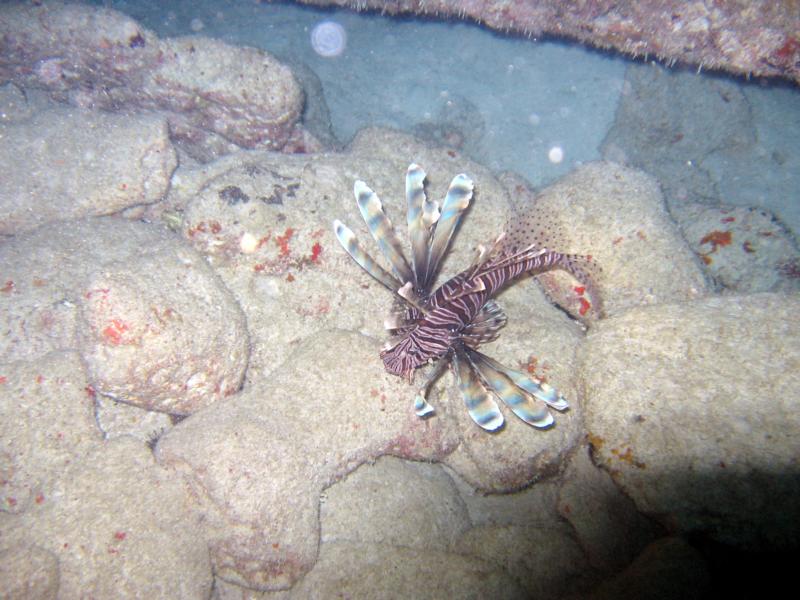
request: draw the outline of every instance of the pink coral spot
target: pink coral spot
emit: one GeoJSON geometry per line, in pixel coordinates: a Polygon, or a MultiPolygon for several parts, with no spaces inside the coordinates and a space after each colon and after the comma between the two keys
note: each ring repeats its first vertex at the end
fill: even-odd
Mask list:
{"type": "Polygon", "coordinates": [[[319,258],[322,252],[323,248],[319,242],[315,242],[312,248],[312,252],[310,258],[312,262],[317,263],[319,262],[319,258]]]}
{"type": "Polygon", "coordinates": [[[289,242],[293,236],[295,232],[293,228],[287,228],[282,236],[276,236],[275,242],[279,249],[279,253],[281,257],[285,257],[289,255],[290,251],[289,246],[289,242]]]}
{"type": "Polygon", "coordinates": [[[102,332],[103,336],[113,345],[120,345],[123,341],[123,334],[129,330],[129,325],[118,319],[112,319],[109,325],[104,328],[102,332]]]}

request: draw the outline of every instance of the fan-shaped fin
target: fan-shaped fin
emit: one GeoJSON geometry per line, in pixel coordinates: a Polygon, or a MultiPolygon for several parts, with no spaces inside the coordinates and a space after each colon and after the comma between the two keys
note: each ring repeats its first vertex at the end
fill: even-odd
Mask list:
{"type": "Polygon", "coordinates": [[[348,227],[338,220],[334,220],[333,224],[336,236],[340,243],[351,257],[371,276],[391,291],[396,292],[403,284],[385,270],[370,256],[362,250],[354,234],[348,227]]]}
{"type": "Polygon", "coordinates": [[[598,315],[602,315],[602,300],[598,290],[597,281],[600,279],[601,269],[591,256],[568,254],[562,256],[559,265],[585,286],[588,295],[591,301],[591,310],[598,315]]]}
{"type": "Polygon", "coordinates": [[[423,417],[433,413],[435,409],[427,401],[427,396],[431,386],[441,375],[449,363],[447,358],[437,361],[420,388],[414,400],[414,410],[418,417],[423,417]]]}
{"type": "Polygon", "coordinates": [[[536,398],[515,383],[506,372],[505,368],[499,369],[495,367],[496,361],[491,360],[485,360],[485,354],[471,350],[469,354],[480,374],[493,391],[520,419],[537,428],[545,428],[550,426],[555,422],[549,411],[546,403],[536,398]]]}
{"type": "Polygon", "coordinates": [[[527,375],[519,371],[508,368],[497,361],[481,353],[481,360],[494,368],[503,372],[511,379],[513,383],[538,399],[557,410],[562,411],[566,410],[569,406],[565,398],[554,388],[548,384],[527,375]]]}
{"type": "Polygon", "coordinates": [[[413,280],[413,274],[403,253],[400,242],[389,219],[384,212],[378,196],[362,181],[356,181],[354,187],[354,193],[361,213],[369,229],[379,248],[391,265],[393,270],[403,283],[413,280]]]}
{"type": "Polygon", "coordinates": [[[475,368],[466,354],[461,351],[456,351],[453,358],[453,363],[457,377],[460,390],[471,418],[482,428],[489,431],[494,431],[503,425],[504,419],[497,405],[475,372],[475,368]]]}
{"type": "Polygon", "coordinates": [[[450,241],[463,213],[469,205],[473,192],[473,181],[464,174],[458,174],[451,182],[441,210],[441,216],[437,222],[431,243],[427,269],[424,280],[419,284],[427,289],[435,279],[442,259],[449,245],[450,241]]]}
{"type": "Polygon", "coordinates": [[[482,344],[488,343],[497,339],[500,329],[505,326],[507,319],[506,315],[494,300],[490,300],[485,304],[472,321],[472,322],[465,327],[461,334],[461,338],[466,345],[472,348],[476,348],[482,344]]]}

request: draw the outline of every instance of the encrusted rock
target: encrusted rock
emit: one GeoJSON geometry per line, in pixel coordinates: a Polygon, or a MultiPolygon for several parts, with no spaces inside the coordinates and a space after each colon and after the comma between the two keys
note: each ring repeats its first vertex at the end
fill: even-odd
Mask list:
{"type": "MultiPolygon", "coordinates": [[[[556,223],[569,241],[567,251],[592,254],[602,270],[599,286],[605,315],[613,315],[634,306],[661,303],[693,298],[706,294],[709,289],[698,260],[692,253],[667,212],[656,181],[642,172],[609,162],[599,161],[579,168],[535,196],[521,184],[513,185],[514,195],[523,202],[534,202],[542,214],[556,223]]],[[[544,289],[560,303],[572,308],[576,316],[592,316],[582,296],[576,293],[574,281],[559,272],[551,272],[538,277],[544,289]]]]}
{"type": "Polygon", "coordinates": [[[669,62],[681,62],[748,75],[782,76],[797,81],[800,77],[800,40],[797,35],[800,19],[793,1],[754,0],[745,4],[723,3],[710,6],[701,1],[686,2],[679,0],[647,0],[631,3],[620,3],[609,0],[565,4],[559,0],[531,2],[499,0],[476,0],[466,3],[460,0],[301,0],[311,4],[347,6],[360,10],[377,10],[390,14],[417,14],[435,18],[467,18],[502,32],[513,32],[535,38],[548,35],[571,38],[602,48],[613,48],[634,56],[654,56],[669,62]]]}
{"type": "Polygon", "coordinates": [[[739,207],[715,207],[699,204],[693,204],[684,207],[677,215],[685,238],[719,286],[724,289],[744,293],[772,291],[800,291],[800,254],[791,234],[765,210],[739,207]]]}
{"type": "Polygon", "coordinates": [[[31,118],[0,126],[3,142],[0,146],[0,161],[4,166],[5,173],[0,183],[0,234],[17,234],[46,223],[115,213],[134,206],[153,203],[165,196],[173,170],[177,164],[176,154],[170,142],[166,120],[157,114],[145,113],[126,115],[62,108],[57,108],[34,114],[31,118]]]}
{"type": "Polygon", "coordinates": [[[55,97],[78,106],[117,110],[124,108],[158,110],[166,114],[173,134],[198,147],[198,153],[204,155],[204,142],[220,138],[244,147],[257,146],[279,150],[297,137],[296,125],[302,110],[302,91],[289,70],[266,52],[251,48],[237,48],[216,40],[194,37],[162,40],[130,18],[114,10],[54,2],[5,6],[0,9],[0,79],[11,80],[25,87],[46,89],[55,97]]]}
{"type": "MultiPolygon", "coordinates": [[[[30,553],[31,559],[44,562],[44,569],[56,559],[58,597],[86,597],[105,598],[137,597],[201,598],[210,595],[212,580],[206,545],[199,535],[195,515],[185,510],[185,498],[181,487],[171,474],[154,463],[152,455],[138,440],[129,438],[98,443],[92,451],[73,461],[60,478],[52,493],[23,515],[6,517],[1,520],[0,557],[15,553],[30,553]]],[[[29,582],[16,584],[17,588],[32,590],[45,585],[38,569],[28,571],[29,582]]]]}
{"type": "Polygon", "coordinates": [[[4,266],[5,331],[0,348],[1,360],[38,359],[51,350],[76,349],[88,368],[92,390],[148,409],[184,415],[237,392],[243,379],[249,353],[247,329],[241,309],[201,257],[164,228],[112,218],[98,218],[50,225],[19,236],[0,247],[0,261],[4,266]]]}
{"type": "Polygon", "coordinates": [[[797,546],[800,536],[797,523],[800,518],[800,479],[797,475],[799,410],[797,389],[800,384],[800,333],[797,316],[800,306],[799,295],[755,294],[633,309],[599,324],[589,335],[583,350],[586,393],[586,423],[596,462],[606,468],[641,511],[660,518],[669,527],[684,532],[700,531],[723,542],[751,548],[797,546]]]}
{"type": "Polygon", "coordinates": [[[52,352],[34,361],[19,361],[0,365],[0,464],[0,511],[22,513],[52,498],[54,483],[76,456],[83,456],[102,440],[100,432],[95,426],[93,399],[80,358],[76,352],[52,352]]]}

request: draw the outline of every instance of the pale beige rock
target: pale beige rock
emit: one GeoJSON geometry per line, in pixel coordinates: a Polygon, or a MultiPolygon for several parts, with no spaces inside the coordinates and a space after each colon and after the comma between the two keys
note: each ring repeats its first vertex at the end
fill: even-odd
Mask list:
{"type": "Polygon", "coordinates": [[[423,460],[436,460],[451,451],[456,441],[439,422],[419,420],[404,401],[404,383],[377,368],[353,369],[340,361],[342,351],[356,364],[366,364],[379,345],[359,334],[330,330],[303,341],[282,367],[267,380],[244,390],[234,403],[223,403],[189,417],[161,438],[155,450],[160,463],[184,476],[205,519],[203,525],[217,576],[248,587],[271,590],[288,588],[315,563],[319,541],[319,503],[322,490],[363,463],[387,453],[423,460]]]}
{"type": "Polygon", "coordinates": [[[592,464],[587,447],[580,447],[574,454],[559,482],[558,501],[559,515],[571,525],[579,543],[586,553],[589,563],[601,574],[613,573],[628,565],[643,549],[661,533],[659,527],[638,512],[634,503],[620,491],[607,473],[592,464]]]}
{"type": "Polygon", "coordinates": [[[3,534],[0,543],[0,553],[21,552],[32,544],[58,561],[58,597],[133,598],[143,597],[194,598],[207,597],[211,591],[212,576],[205,542],[199,535],[196,516],[186,509],[186,498],[181,487],[171,474],[154,463],[152,455],[140,441],[129,438],[98,444],[96,448],[70,465],[51,496],[21,516],[7,518],[2,523],[3,534]]]}
{"type": "Polygon", "coordinates": [[[634,501],[640,511],[661,517],[668,525],[682,531],[702,531],[720,541],[744,546],[766,544],[773,548],[798,544],[796,523],[800,517],[798,470],[800,414],[797,390],[800,385],[799,295],[758,294],[699,300],[695,302],[639,308],[602,322],[591,332],[582,351],[586,392],[586,423],[595,458],[634,501]]]}
{"type": "Polygon", "coordinates": [[[336,542],[323,545],[316,567],[291,590],[291,599],[324,600],[338,595],[366,600],[377,600],[393,597],[437,600],[441,598],[458,598],[479,600],[484,598],[513,599],[524,597],[524,592],[507,573],[481,560],[463,555],[438,551],[429,551],[423,554],[415,549],[383,546],[369,543],[336,542]]]}
{"type": "Polygon", "coordinates": [[[3,597],[9,600],[28,600],[33,598],[41,600],[55,600],[58,596],[59,579],[58,562],[53,554],[36,546],[22,544],[16,547],[0,551],[0,581],[3,587],[3,597]]]}
{"type": "Polygon", "coordinates": [[[100,444],[102,437],[94,422],[94,401],[79,355],[75,352],[52,352],[35,361],[19,361],[0,364],[0,494],[0,511],[23,513],[52,498],[54,486],[68,465],[100,444]]]}
{"type": "Polygon", "coordinates": [[[199,157],[217,151],[230,151],[224,144],[280,149],[295,142],[300,131],[295,127],[302,111],[303,95],[289,68],[264,51],[232,46],[220,41],[197,36],[159,40],[157,36],[126,15],[110,9],[48,1],[34,5],[21,3],[2,7],[0,13],[0,77],[26,87],[44,89],[56,98],[77,106],[114,110],[124,109],[160,111],[167,116],[173,135],[181,137],[185,148],[193,149],[199,157]]]}
{"type": "Polygon", "coordinates": [[[162,227],[112,218],[97,218],[50,225],[13,239],[0,247],[0,256],[6,282],[5,309],[0,317],[7,333],[0,340],[0,360],[34,360],[53,350],[77,349],[85,363],[93,390],[149,409],[184,414],[235,393],[243,380],[249,349],[244,316],[232,297],[201,256],[162,227]]]}
{"type": "Polygon", "coordinates": [[[558,520],[545,524],[533,525],[479,526],[466,533],[455,547],[459,552],[475,556],[508,572],[525,590],[529,598],[556,598],[571,590],[578,589],[590,578],[591,572],[587,558],[577,542],[569,526],[558,520]]]}
{"type": "Polygon", "coordinates": [[[4,165],[5,175],[0,181],[0,234],[10,235],[29,230],[46,223],[115,213],[132,207],[158,202],[166,193],[171,175],[177,164],[176,154],[170,142],[167,122],[163,117],[153,113],[119,114],[60,107],[34,114],[31,118],[8,124],[0,123],[0,162],[4,165]]]}
{"type": "Polygon", "coordinates": [[[697,204],[684,205],[677,216],[684,236],[695,253],[699,255],[705,267],[719,287],[732,292],[749,293],[772,291],[790,292],[800,290],[800,254],[791,234],[767,210],[732,206],[720,207],[697,204]]]}
{"type": "Polygon", "coordinates": [[[452,480],[439,465],[403,461],[392,457],[383,457],[374,464],[363,464],[345,479],[325,490],[320,513],[322,543],[342,541],[378,543],[382,545],[412,547],[424,552],[430,549],[448,550],[463,532],[471,527],[467,510],[452,480]]]}
{"type": "Polygon", "coordinates": [[[631,565],[615,577],[603,583],[590,593],[583,592],[578,595],[565,597],[565,600],[638,600],[642,598],[657,600],[671,600],[678,598],[689,600],[700,600],[711,597],[713,592],[710,574],[702,557],[697,550],[680,538],[662,538],[646,547],[631,565]]]}
{"type": "MultiPolygon", "coordinates": [[[[582,166],[535,196],[516,185],[518,202],[534,202],[540,211],[558,224],[570,247],[564,251],[592,255],[602,270],[599,286],[605,314],[613,315],[635,306],[679,301],[699,297],[710,292],[697,258],[691,251],[667,212],[657,182],[642,172],[613,163],[600,161],[582,166]]],[[[548,273],[538,277],[545,289],[557,302],[575,305],[575,282],[562,273],[548,273]]]]}

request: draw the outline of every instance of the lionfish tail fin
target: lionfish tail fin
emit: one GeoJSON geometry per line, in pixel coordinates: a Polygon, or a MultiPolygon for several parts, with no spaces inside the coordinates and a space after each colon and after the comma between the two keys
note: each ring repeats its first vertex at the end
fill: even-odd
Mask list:
{"type": "Polygon", "coordinates": [[[381,202],[376,193],[372,190],[362,181],[355,181],[354,192],[361,214],[378,246],[382,253],[390,263],[394,272],[403,283],[413,280],[413,274],[403,253],[401,244],[389,219],[384,212],[381,202]]]}
{"type": "Polygon", "coordinates": [[[382,268],[370,255],[363,251],[356,237],[349,228],[337,219],[333,223],[335,235],[340,243],[349,255],[371,276],[394,293],[403,285],[396,278],[382,268]]]}
{"type": "Polygon", "coordinates": [[[440,266],[441,261],[449,246],[453,235],[463,214],[469,205],[473,194],[473,182],[466,174],[458,174],[451,182],[442,206],[440,216],[433,231],[428,257],[426,273],[419,285],[428,290],[435,280],[440,266]]]}
{"type": "Polygon", "coordinates": [[[602,271],[598,264],[591,255],[586,255],[564,254],[560,261],[560,266],[580,282],[585,289],[585,293],[588,297],[591,305],[586,308],[598,316],[602,316],[603,312],[602,299],[599,291],[598,284],[602,271]]]}
{"type": "Polygon", "coordinates": [[[461,393],[470,416],[476,424],[488,431],[496,431],[503,425],[504,419],[497,405],[479,377],[475,366],[465,351],[457,350],[453,356],[453,364],[461,393]]]}
{"type": "Polygon", "coordinates": [[[515,415],[528,424],[541,429],[550,427],[554,424],[554,420],[548,408],[551,404],[545,400],[540,392],[538,384],[520,372],[509,369],[480,352],[472,351],[470,355],[481,376],[487,383],[495,394],[513,411],[515,415]]]}

